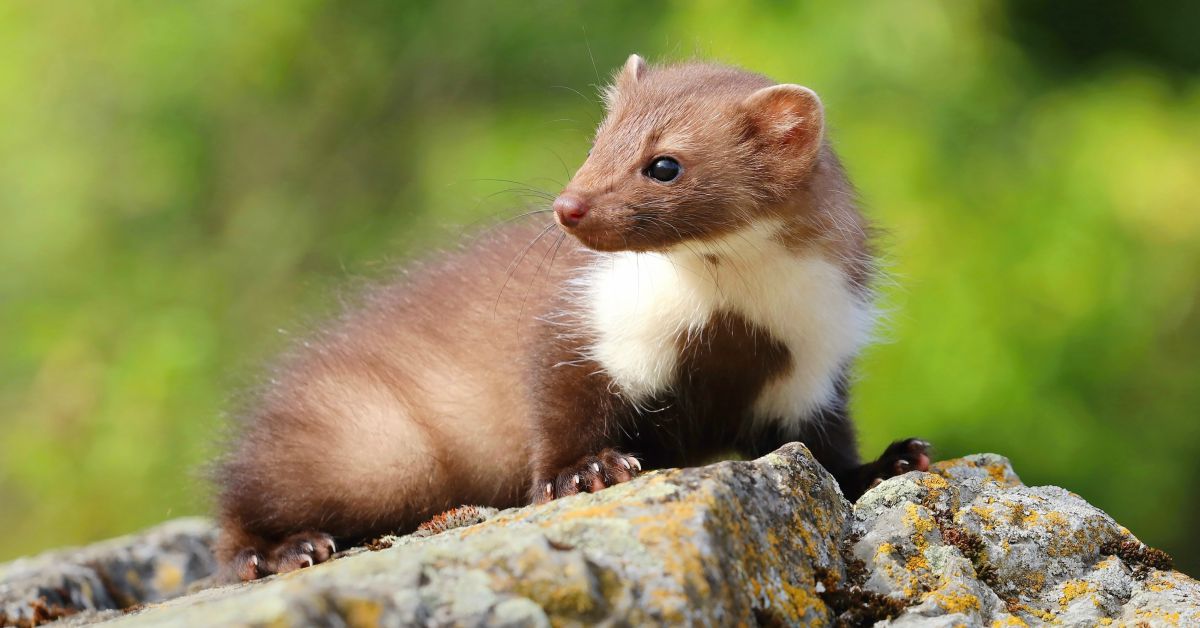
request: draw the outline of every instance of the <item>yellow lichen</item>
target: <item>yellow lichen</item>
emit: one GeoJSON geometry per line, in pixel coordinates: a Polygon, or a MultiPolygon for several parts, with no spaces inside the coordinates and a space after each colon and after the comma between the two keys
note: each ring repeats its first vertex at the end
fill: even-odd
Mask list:
{"type": "Polygon", "coordinates": [[[910,502],[906,504],[906,513],[903,521],[913,529],[912,540],[918,551],[923,552],[928,546],[927,535],[935,528],[936,524],[932,517],[928,515],[928,511],[922,512],[923,508],[919,509],[918,505],[910,502]]]}
{"type": "Polygon", "coordinates": [[[939,606],[943,608],[946,612],[951,614],[958,613],[964,613],[974,610],[980,610],[981,606],[980,600],[976,596],[969,593],[963,592],[944,593],[940,592],[932,592],[930,595],[939,606]]]}
{"type": "Polygon", "coordinates": [[[1018,578],[1020,585],[1034,592],[1040,592],[1045,586],[1045,574],[1038,572],[1031,572],[1026,574],[1022,577],[1018,578]]]}
{"type": "Polygon", "coordinates": [[[376,601],[364,599],[354,599],[352,600],[342,600],[338,604],[342,617],[348,626],[355,627],[379,626],[382,613],[382,606],[376,601]]]}
{"type": "Polygon", "coordinates": [[[1006,475],[1006,466],[999,464],[987,465],[986,469],[991,479],[995,482],[1001,484],[1007,484],[1008,482],[1006,475]]]}
{"type": "Polygon", "coordinates": [[[1044,621],[1051,622],[1055,619],[1055,614],[1047,610],[1030,607],[1024,607],[1024,610],[1044,621]]]}
{"type": "MultiPolygon", "coordinates": [[[[990,531],[995,529],[994,510],[991,506],[976,504],[971,507],[971,512],[980,519],[980,524],[984,530],[990,531]]],[[[988,504],[992,503],[989,497],[988,504]]]]}
{"type": "MultiPolygon", "coordinates": [[[[666,573],[674,574],[684,588],[691,587],[702,597],[711,594],[711,587],[704,575],[704,566],[693,542],[693,532],[690,522],[696,519],[696,503],[678,503],[670,517],[650,516],[635,518],[634,523],[638,528],[638,539],[648,546],[665,546],[659,553],[663,556],[666,573]]],[[[737,518],[733,517],[726,523],[732,536],[737,539],[745,538],[746,533],[737,518]]],[[[752,553],[747,555],[747,560],[754,561],[759,558],[752,553]]]]}
{"type": "Polygon", "coordinates": [[[160,591],[172,591],[177,589],[182,586],[184,575],[182,571],[177,565],[163,563],[158,565],[154,577],[154,584],[156,589],[160,591]]]}
{"type": "Polygon", "coordinates": [[[1069,519],[1063,513],[1055,511],[1051,511],[1044,514],[1049,525],[1052,525],[1062,527],[1068,527],[1070,523],[1069,519]]]}
{"type": "Polygon", "coordinates": [[[784,611],[786,616],[790,619],[797,622],[808,615],[815,606],[823,606],[824,602],[818,597],[809,593],[807,589],[794,585],[784,580],[781,584],[787,599],[782,601],[772,597],[773,602],[785,602],[776,606],[784,611]]]}
{"type": "Polygon", "coordinates": [[[946,490],[949,486],[948,481],[943,477],[939,475],[929,474],[924,474],[918,481],[921,485],[928,489],[935,494],[940,491],[946,490]]]}
{"type": "Polygon", "coordinates": [[[1145,585],[1148,590],[1155,592],[1161,592],[1177,588],[1176,587],[1175,583],[1171,582],[1162,572],[1154,572],[1154,576],[1152,580],[1147,581],[1145,585]]]}
{"type": "Polygon", "coordinates": [[[1181,617],[1180,613],[1176,611],[1169,612],[1158,609],[1138,609],[1134,612],[1137,616],[1150,620],[1149,624],[1158,626],[1165,625],[1179,625],[1181,617]]]}
{"type": "Polygon", "coordinates": [[[1069,581],[1064,584],[1060,602],[1061,609],[1066,610],[1071,602],[1090,591],[1090,585],[1086,581],[1080,580],[1069,581]]]}

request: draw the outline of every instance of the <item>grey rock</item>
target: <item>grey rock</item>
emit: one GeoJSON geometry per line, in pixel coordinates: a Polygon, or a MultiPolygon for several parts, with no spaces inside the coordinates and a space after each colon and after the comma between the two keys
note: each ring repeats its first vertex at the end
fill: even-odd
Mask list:
{"type": "Polygon", "coordinates": [[[88,611],[118,610],[139,604],[157,602],[183,594],[192,586],[214,574],[216,563],[211,549],[216,533],[214,526],[205,519],[192,518],[174,520],[138,534],[110,540],[83,548],[60,550],[0,565],[0,625],[40,622],[88,611]]]}
{"type": "Polygon", "coordinates": [[[503,626],[691,624],[702,625],[788,625],[871,624],[883,626],[1200,625],[1200,583],[1166,567],[1163,556],[1148,550],[1127,530],[1073,493],[1055,487],[1025,487],[1004,458],[988,453],[940,463],[928,473],[914,472],[883,482],[851,506],[803,446],[795,443],[757,461],[721,463],[702,468],[658,471],[596,494],[571,497],[542,506],[502,511],[470,507],[446,513],[418,534],[381,539],[372,551],[356,547],[321,565],[247,584],[213,585],[210,525],[199,520],[175,521],[141,535],[0,566],[0,603],[12,622],[54,618],[30,605],[38,597],[75,613],[67,623],[109,622],[128,625],[490,625],[503,626]],[[115,610],[140,604],[132,613],[115,610]]]}
{"type": "Polygon", "coordinates": [[[905,612],[881,625],[896,626],[921,625],[1016,626],[1045,624],[1087,626],[1144,622],[1148,625],[1200,625],[1200,583],[1178,572],[1161,570],[1141,563],[1139,557],[1113,555],[1122,543],[1135,548],[1144,547],[1131,533],[1077,495],[1056,487],[1024,487],[1004,458],[988,453],[940,463],[928,473],[914,472],[885,481],[854,504],[849,533],[850,553],[865,564],[864,587],[906,602],[905,612]]]}
{"type": "Polygon", "coordinates": [[[838,544],[848,509],[834,482],[799,444],[752,462],[725,462],[701,468],[650,473],[635,481],[594,494],[561,499],[544,506],[504,511],[480,523],[430,536],[393,538],[391,547],[372,552],[360,551],[316,567],[250,584],[217,588],[142,610],[116,621],[130,625],[255,623],[302,624],[325,622],[334,614],[347,624],[431,624],[529,626],[606,623],[723,625],[764,619],[789,624],[816,624],[829,618],[826,607],[813,588],[818,570],[839,570],[838,544]]]}

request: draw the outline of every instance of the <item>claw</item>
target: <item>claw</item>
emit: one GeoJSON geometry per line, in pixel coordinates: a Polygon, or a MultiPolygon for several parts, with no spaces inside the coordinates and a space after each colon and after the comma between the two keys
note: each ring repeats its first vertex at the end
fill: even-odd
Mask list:
{"type": "Polygon", "coordinates": [[[636,477],[642,466],[636,458],[611,449],[604,449],[592,455],[586,456],[575,463],[559,470],[552,480],[540,480],[544,482],[539,489],[536,483],[532,492],[537,497],[533,501],[541,503],[571,494],[580,493],[596,493],[608,487],[628,481],[636,477]]]}

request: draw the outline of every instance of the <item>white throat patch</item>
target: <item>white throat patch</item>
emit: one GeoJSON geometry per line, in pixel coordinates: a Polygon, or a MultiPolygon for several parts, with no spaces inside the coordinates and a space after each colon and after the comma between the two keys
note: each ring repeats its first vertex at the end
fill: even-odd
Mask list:
{"type": "Polygon", "coordinates": [[[675,383],[681,339],[692,340],[717,311],[732,311],[767,331],[790,350],[791,366],[785,375],[767,383],[753,407],[756,421],[781,420],[794,426],[833,398],[840,369],[868,342],[874,317],[870,304],[855,292],[844,269],[817,251],[796,254],[774,238],[781,223],[763,221],[714,241],[690,242],[663,253],[621,253],[600,255],[579,282],[587,308],[586,322],[597,340],[587,352],[617,384],[620,393],[636,404],[671,390],[675,383]],[[717,256],[718,264],[705,261],[705,255],[717,256]]]}

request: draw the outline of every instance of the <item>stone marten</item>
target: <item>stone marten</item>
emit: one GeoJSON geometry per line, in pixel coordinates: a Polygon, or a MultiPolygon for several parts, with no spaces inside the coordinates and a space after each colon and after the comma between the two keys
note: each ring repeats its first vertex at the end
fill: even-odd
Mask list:
{"type": "Polygon", "coordinates": [[[238,436],[215,470],[222,536],[218,553],[231,572],[246,580],[326,561],[341,544],[412,529],[437,513],[464,504],[507,507],[600,490],[650,469],[698,464],[726,452],[757,458],[792,440],[804,441],[852,500],[880,479],[929,465],[923,440],[896,441],[873,463],[860,462],[848,409],[851,362],[871,337],[873,260],[867,223],[856,206],[854,191],[825,135],[822,103],[812,90],[730,67],[695,62],[653,67],[633,54],[603,93],[607,113],[583,164],[546,213],[489,231],[470,244],[363,294],[360,302],[283,356],[242,415],[238,436]]]}

